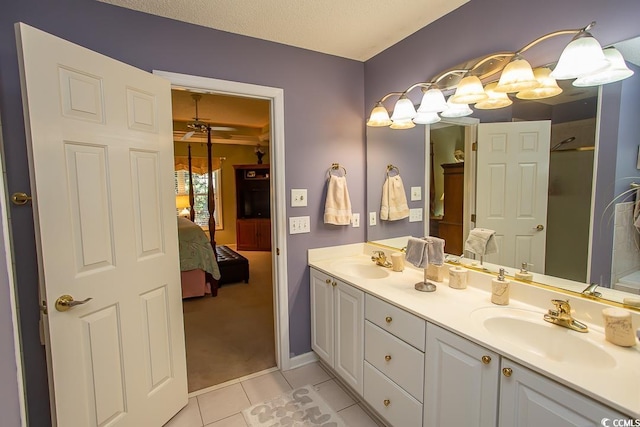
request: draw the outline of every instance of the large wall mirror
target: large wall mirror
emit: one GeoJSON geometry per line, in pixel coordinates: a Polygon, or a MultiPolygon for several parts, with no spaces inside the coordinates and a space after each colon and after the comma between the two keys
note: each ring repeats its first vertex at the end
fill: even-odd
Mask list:
{"type": "Polygon", "coordinates": [[[623,292],[606,292],[605,297],[621,301],[626,292],[640,293],[639,285],[633,285],[634,275],[640,276],[640,231],[633,223],[640,215],[634,208],[636,192],[633,184],[640,184],[639,141],[640,129],[640,38],[615,44],[635,72],[634,76],[624,81],[600,87],[578,88],[571,85],[571,80],[557,81],[564,90],[560,96],[534,101],[514,100],[512,106],[494,110],[476,110],[468,117],[405,130],[367,127],[367,212],[379,212],[384,167],[391,162],[402,172],[410,209],[423,209],[423,222],[411,222],[407,219],[367,226],[368,241],[398,248],[404,247],[407,236],[435,235],[446,239],[445,252],[457,256],[463,254],[464,241],[472,227],[492,228],[500,235],[522,231],[509,231],[513,224],[492,222],[492,215],[510,209],[522,216],[532,215],[529,237],[521,237],[522,245],[503,246],[500,253],[485,257],[483,262],[491,266],[503,266],[513,274],[527,261],[536,281],[576,290],[591,281],[623,292]],[[501,181],[490,171],[496,155],[485,151],[491,144],[491,135],[504,129],[500,126],[531,132],[541,132],[544,150],[535,161],[527,160],[529,168],[519,168],[518,188],[501,181]],[[412,186],[421,186],[422,200],[411,200],[412,186]],[[533,215],[533,206],[545,208],[533,215]],[[538,242],[537,247],[530,244],[535,238],[538,242]]]}

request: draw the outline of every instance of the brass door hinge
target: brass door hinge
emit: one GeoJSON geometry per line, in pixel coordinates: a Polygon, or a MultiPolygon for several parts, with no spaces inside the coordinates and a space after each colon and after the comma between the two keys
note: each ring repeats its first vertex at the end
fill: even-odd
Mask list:
{"type": "Polygon", "coordinates": [[[475,143],[472,143],[472,151],[477,151],[477,142],[473,142],[475,143]]]}
{"type": "Polygon", "coordinates": [[[471,220],[472,222],[476,222],[476,214],[471,214],[471,220]]]}
{"type": "Polygon", "coordinates": [[[280,255],[280,251],[279,248],[276,248],[276,255],[279,256],[280,255]]]}

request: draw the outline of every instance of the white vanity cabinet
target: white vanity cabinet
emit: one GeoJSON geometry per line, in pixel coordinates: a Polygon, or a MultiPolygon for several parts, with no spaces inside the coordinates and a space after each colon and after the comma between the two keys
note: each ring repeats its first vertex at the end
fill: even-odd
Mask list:
{"type": "Polygon", "coordinates": [[[426,321],[386,302],[367,294],[365,298],[365,331],[364,394],[365,401],[393,426],[412,427],[422,427],[422,407],[424,388],[424,358],[426,321]]]}
{"type": "Polygon", "coordinates": [[[364,353],[363,349],[364,335],[364,293],[357,289],[318,270],[310,268],[311,332],[312,348],[320,358],[335,370],[338,375],[359,394],[363,396],[363,373],[364,353]]]}
{"type": "Polygon", "coordinates": [[[454,426],[497,426],[498,391],[500,366],[500,358],[498,354],[431,323],[427,323],[425,369],[425,387],[424,414],[425,426],[436,427],[448,425],[454,426]]]}
{"type": "Polygon", "coordinates": [[[500,386],[499,427],[526,426],[555,426],[559,427],[582,426],[601,426],[603,419],[615,420],[629,418],[581,394],[516,363],[504,357],[501,362],[502,370],[500,386]]]}
{"type": "Polygon", "coordinates": [[[580,426],[600,426],[602,418],[615,419],[627,418],[621,414],[583,395],[462,337],[428,322],[425,364],[424,426],[437,427],[447,425],[516,427],[545,426],[563,427],[580,426]]]}

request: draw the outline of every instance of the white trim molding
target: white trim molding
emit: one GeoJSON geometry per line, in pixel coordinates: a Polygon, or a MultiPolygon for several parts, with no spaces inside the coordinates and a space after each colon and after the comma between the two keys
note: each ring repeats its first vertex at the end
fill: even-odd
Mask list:
{"type": "Polygon", "coordinates": [[[273,196],[274,203],[271,208],[272,228],[272,234],[274,262],[273,275],[272,279],[274,284],[274,305],[276,348],[276,362],[279,369],[284,370],[291,369],[289,333],[287,263],[286,258],[286,197],[285,174],[284,107],[284,89],[182,74],[164,71],[153,70],[153,74],[166,79],[170,81],[172,87],[255,98],[271,100],[271,136],[269,145],[273,196]]]}

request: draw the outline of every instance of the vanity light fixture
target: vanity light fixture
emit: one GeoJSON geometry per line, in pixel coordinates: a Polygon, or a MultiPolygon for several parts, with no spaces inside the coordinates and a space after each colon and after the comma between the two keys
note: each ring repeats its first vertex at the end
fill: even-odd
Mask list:
{"type": "Polygon", "coordinates": [[[381,101],[377,101],[376,105],[372,111],[369,119],[367,122],[367,126],[376,127],[385,127],[391,125],[392,123],[387,110],[383,105],[381,101]]]}
{"type": "Polygon", "coordinates": [[[524,90],[534,89],[540,85],[534,76],[533,71],[529,62],[517,55],[506,66],[502,72],[498,84],[492,89],[496,92],[508,93],[517,92],[524,90]]]}
{"type": "Polygon", "coordinates": [[[407,94],[402,94],[396,103],[392,114],[391,119],[394,123],[397,121],[405,121],[413,119],[416,115],[416,111],[412,101],[405,95],[407,94]]]}
{"type": "Polygon", "coordinates": [[[591,74],[604,69],[609,65],[609,61],[607,60],[599,43],[588,31],[596,23],[592,23],[575,35],[571,42],[565,47],[560,57],[556,66],[550,76],[556,79],[572,79],[591,74]]]}
{"type": "Polygon", "coordinates": [[[429,82],[415,83],[403,92],[393,92],[386,95],[376,103],[367,122],[367,126],[390,126],[395,129],[407,129],[419,124],[429,124],[439,120],[433,115],[439,113],[439,117],[462,117],[473,113],[468,104],[475,104],[476,108],[483,109],[501,108],[510,105],[511,101],[505,93],[516,93],[516,97],[522,99],[541,99],[555,96],[562,92],[554,79],[578,79],[572,83],[576,86],[595,86],[621,80],[632,75],[633,71],[629,70],[619,52],[613,48],[602,49],[599,43],[589,32],[596,22],[592,22],[584,28],[560,30],[539,37],[515,52],[499,52],[462,63],[437,75],[429,82]],[[537,68],[532,71],[531,66],[522,56],[525,51],[547,39],[562,35],[574,35],[573,39],[564,49],[553,71],[546,67],[537,68]],[[424,93],[421,103],[417,111],[407,94],[417,87],[421,87],[424,93]],[[391,96],[398,96],[391,119],[382,102],[391,96]],[[451,93],[455,88],[455,93],[449,97],[447,109],[442,110],[443,92],[451,93]],[[494,82],[498,80],[497,84],[483,88],[482,80],[494,82]],[[504,96],[496,95],[501,92],[504,96]]]}
{"type": "Polygon", "coordinates": [[[512,104],[513,102],[506,93],[496,91],[495,88],[498,84],[497,82],[487,84],[485,87],[485,91],[489,97],[486,100],[476,103],[474,107],[477,109],[497,109],[506,107],[512,104]]]}
{"type": "Polygon", "coordinates": [[[477,76],[471,75],[463,78],[458,84],[455,94],[450,97],[448,103],[467,104],[472,104],[487,99],[488,97],[483,88],[482,83],[477,76]]]}
{"type": "Polygon", "coordinates": [[[516,98],[527,100],[543,99],[555,96],[559,94],[563,91],[558,85],[555,79],[550,76],[551,69],[547,67],[540,67],[533,70],[533,73],[536,79],[540,84],[538,87],[532,89],[521,91],[516,94],[516,98]]]}
{"type": "Polygon", "coordinates": [[[463,104],[455,103],[451,102],[450,97],[447,103],[449,107],[440,114],[442,117],[453,118],[462,117],[470,115],[474,112],[473,111],[468,104],[463,104]]]}
{"type": "Polygon", "coordinates": [[[627,78],[633,75],[635,73],[628,68],[622,55],[616,48],[612,47],[603,50],[605,56],[610,63],[608,67],[598,72],[578,78],[573,83],[573,85],[579,87],[592,86],[606,84],[616,82],[627,78]]]}

